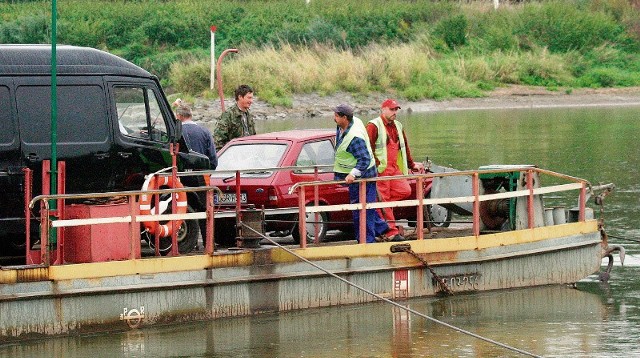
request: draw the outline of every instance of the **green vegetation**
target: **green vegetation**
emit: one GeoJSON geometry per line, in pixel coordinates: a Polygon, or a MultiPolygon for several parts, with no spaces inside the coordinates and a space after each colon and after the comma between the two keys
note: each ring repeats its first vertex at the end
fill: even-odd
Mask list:
{"type": "MultiPolygon", "coordinates": [[[[68,0],[58,2],[58,43],[95,47],[115,53],[157,74],[169,89],[189,95],[212,95],[209,91],[209,27],[216,24],[216,55],[226,48],[238,48],[240,52],[225,59],[222,73],[227,96],[238,83],[251,83],[259,96],[273,104],[290,105],[292,94],[316,92],[324,94],[340,91],[364,94],[374,91],[390,93],[412,100],[425,98],[476,97],[493,88],[507,84],[537,85],[553,89],[564,87],[567,93],[578,87],[640,86],[640,3],[635,0],[500,1],[499,10],[493,10],[492,1],[366,0],[299,0],[136,0],[90,1],[68,0]]],[[[0,2],[0,43],[50,43],[50,1],[0,2]]]]}

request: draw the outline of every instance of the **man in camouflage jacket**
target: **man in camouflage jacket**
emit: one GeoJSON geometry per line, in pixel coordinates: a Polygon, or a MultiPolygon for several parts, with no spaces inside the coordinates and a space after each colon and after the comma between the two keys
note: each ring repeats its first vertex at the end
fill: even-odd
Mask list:
{"type": "Polygon", "coordinates": [[[236,105],[226,110],[217,122],[214,134],[216,146],[218,150],[231,140],[235,138],[256,134],[254,118],[249,110],[253,100],[253,89],[247,85],[240,85],[235,91],[235,95],[236,105]]]}

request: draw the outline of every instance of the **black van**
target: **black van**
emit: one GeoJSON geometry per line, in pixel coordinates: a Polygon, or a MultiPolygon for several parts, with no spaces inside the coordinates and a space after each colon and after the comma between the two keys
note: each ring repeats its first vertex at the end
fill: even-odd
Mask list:
{"type": "MultiPolygon", "coordinates": [[[[157,78],[143,69],[119,57],[96,49],[70,46],[57,46],[57,159],[66,162],[66,193],[78,193],[141,189],[146,174],[171,166],[170,142],[179,142],[180,153],[178,161],[178,170],[210,168],[208,157],[189,150],[181,135],[180,122],[175,119],[157,78]]],[[[0,194],[0,257],[24,252],[25,229],[24,206],[24,166],[34,170],[34,196],[40,194],[42,160],[51,158],[51,45],[0,45],[0,194]]],[[[181,239],[180,251],[188,251],[194,246],[198,236],[198,225],[185,225],[181,239]]],[[[189,196],[189,206],[196,210],[202,210],[201,203],[196,196],[189,196]]],[[[34,221],[32,227],[37,235],[38,223],[34,221]]],[[[187,183],[195,186],[202,183],[187,183]]]]}

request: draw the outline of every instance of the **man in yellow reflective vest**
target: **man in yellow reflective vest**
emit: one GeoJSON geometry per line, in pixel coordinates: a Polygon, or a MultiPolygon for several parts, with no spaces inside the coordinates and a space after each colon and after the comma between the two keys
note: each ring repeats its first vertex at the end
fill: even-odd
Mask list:
{"type": "MultiPolygon", "coordinates": [[[[334,168],[334,179],[339,180],[345,180],[349,185],[349,191],[350,203],[359,203],[359,183],[353,183],[355,179],[377,177],[376,169],[366,130],[361,120],[353,116],[353,110],[349,105],[341,104],[334,108],[334,119],[336,123],[336,148],[334,168]]],[[[375,209],[366,209],[366,243],[380,241],[379,236],[383,241],[387,241],[389,227],[375,209]]],[[[375,182],[366,182],[366,202],[375,202],[377,195],[375,182]]],[[[359,242],[359,210],[354,210],[353,215],[356,238],[359,242]]]]}
{"type": "MultiPolygon", "coordinates": [[[[381,106],[381,115],[368,123],[366,127],[379,176],[407,175],[410,170],[419,170],[422,164],[413,162],[405,133],[401,123],[396,120],[397,111],[401,108],[395,99],[386,99],[381,106]]],[[[411,193],[410,185],[406,179],[377,181],[377,189],[382,201],[395,201],[407,199],[411,193]]],[[[382,213],[390,228],[388,235],[392,237],[394,242],[404,240],[396,224],[392,208],[383,208],[382,213]]]]}

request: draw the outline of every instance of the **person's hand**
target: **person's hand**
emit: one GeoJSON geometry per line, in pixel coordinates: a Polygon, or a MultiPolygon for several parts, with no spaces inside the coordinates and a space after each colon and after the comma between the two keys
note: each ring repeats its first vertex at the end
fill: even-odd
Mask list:
{"type": "Polygon", "coordinates": [[[345,177],[345,182],[349,184],[353,183],[355,179],[355,177],[351,174],[350,174],[345,177]]]}
{"type": "Polygon", "coordinates": [[[424,172],[424,167],[423,163],[415,162],[413,168],[412,167],[412,172],[417,173],[415,172],[420,173],[424,172]]]}

